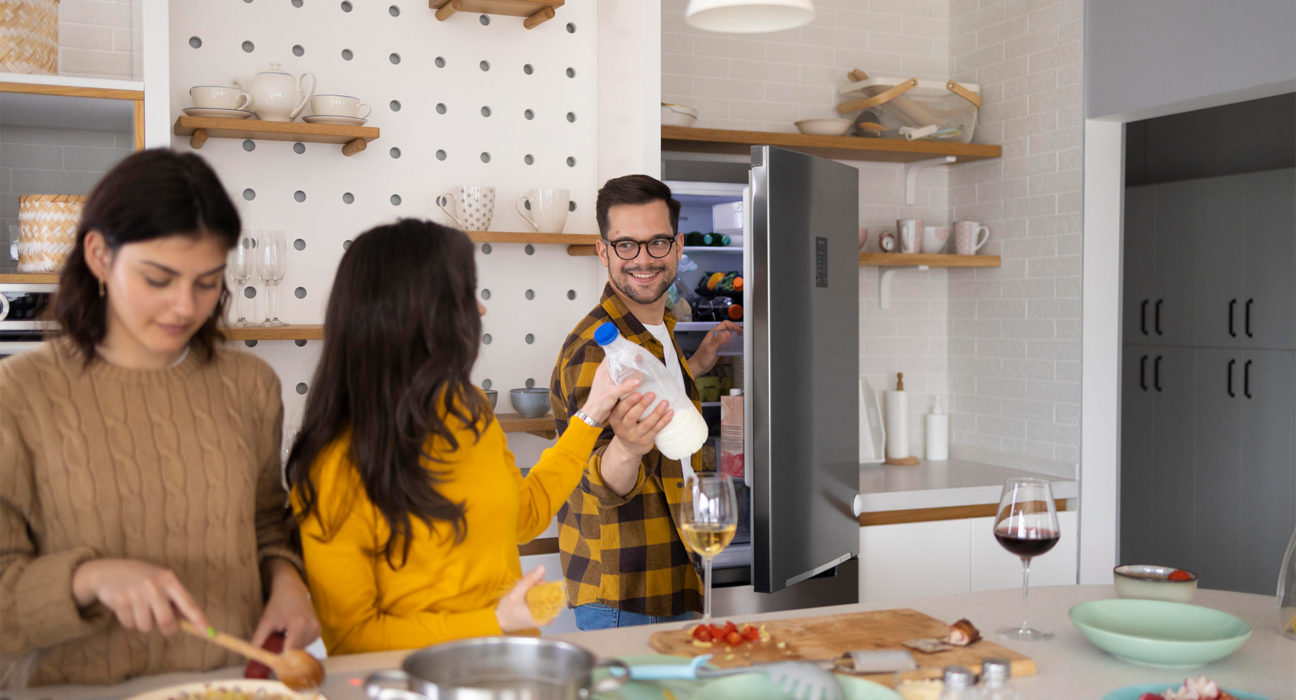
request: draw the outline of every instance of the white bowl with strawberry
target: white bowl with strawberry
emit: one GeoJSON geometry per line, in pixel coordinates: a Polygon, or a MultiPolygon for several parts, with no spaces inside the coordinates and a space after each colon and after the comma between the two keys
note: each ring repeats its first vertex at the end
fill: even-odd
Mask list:
{"type": "Polygon", "coordinates": [[[1119,597],[1161,600],[1173,602],[1188,603],[1194,597],[1198,583],[1196,574],[1190,571],[1166,566],[1142,564],[1127,564],[1114,567],[1114,586],[1119,597]]]}

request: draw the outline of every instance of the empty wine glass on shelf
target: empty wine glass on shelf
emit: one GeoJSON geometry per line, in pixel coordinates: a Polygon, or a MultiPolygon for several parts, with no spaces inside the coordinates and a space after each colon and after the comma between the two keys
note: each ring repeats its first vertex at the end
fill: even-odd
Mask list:
{"type": "Polygon", "coordinates": [[[249,325],[245,308],[245,287],[254,271],[256,256],[256,239],[246,234],[241,234],[235,245],[230,251],[227,263],[227,269],[234,287],[235,307],[237,317],[236,326],[245,326],[249,325]]]}
{"type": "Polygon", "coordinates": [[[1060,536],[1056,507],[1049,482],[1043,479],[1014,477],[1007,479],[1004,485],[994,526],[994,536],[1002,547],[1021,558],[1023,569],[1022,595],[1023,599],[1023,617],[1020,626],[1000,628],[997,633],[1008,638],[1025,641],[1039,641],[1052,639],[1052,632],[1031,628],[1028,623],[1028,597],[1030,564],[1033,557],[1044,554],[1055,546],[1060,536]]]}
{"type": "Polygon", "coordinates": [[[286,243],[283,230],[259,230],[257,234],[257,246],[256,265],[258,275],[265,284],[267,294],[266,301],[266,318],[264,326],[279,326],[288,325],[279,319],[278,304],[278,286],[286,274],[286,243]]]}
{"type": "Polygon", "coordinates": [[[688,480],[679,512],[681,534],[686,546],[704,560],[704,612],[701,622],[705,623],[711,620],[712,563],[715,556],[725,549],[735,536],[737,525],[737,507],[734,489],[730,478],[726,476],[698,476],[688,480]]]}

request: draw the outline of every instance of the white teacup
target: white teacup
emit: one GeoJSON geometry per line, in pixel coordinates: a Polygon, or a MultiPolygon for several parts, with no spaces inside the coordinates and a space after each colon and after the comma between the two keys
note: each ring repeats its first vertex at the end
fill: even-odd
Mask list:
{"type": "Polygon", "coordinates": [[[359,102],[358,98],[350,96],[331,94],[315,94],[310,99],[312,114],[320,116],[339,116],[359,118],[367,118],[371,111],[371,106],[359,102]]]}
{"type": "Polygon", "coordinates": [[[438,198],[437,204],[462,231],[487,231],[492,221],[495,202],[495,188],[487,186],[458,186],[446,192],[438,198]],[[445,206],[451,203],[455,206],[453,211],[445,206]]]}
{"type": "Polygon", "coordinates": [[[538,188],[529,190],[517,200],[516,206],[519,213],[529,224],[539,232],[550,233],[562,233],[569,210],[569,189],[554,189],[538,188]]]}
{"type": "Polygon", "coordinates": [[[954,225],[955,249],[956,254],[963,255],[974,255],[987,241],[990,233],[989,228],[975,221],[957,221],[954,225]]]}
{"type": "Polygon", "coordinates": [[[207,109],[234,109],[241,110],[247,108],[251,98],[247,93],[234,87],[220,86],[195,86],[190,88],[189,93],[195,107],[207,109]]]}

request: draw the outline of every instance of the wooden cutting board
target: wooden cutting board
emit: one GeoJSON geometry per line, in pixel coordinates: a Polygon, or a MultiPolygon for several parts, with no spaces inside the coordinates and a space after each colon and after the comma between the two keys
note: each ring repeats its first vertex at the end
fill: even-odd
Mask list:
{"type": "Polygon", "coordinates": [[[912,609],[893,609],[829,616],[775,620],[763,623],[771,639],[756,645],[746,644],[731,650],[727,645],[717,644],[709,648],[695,646],[687,629],[657,631],[650,636],[650,645],[660,653],[693,657],[709,653],[713,655],[710,663],[718,667],[735,667],[765,662],[803,659],[818,661],[835,659],[847,651],[901,649],[912,651],[919,670],[895,676],[891,674],[865,675],[861,676],[888,685],[900,679],[941,678],[943,666],[961,665],[979,673],[982,659],[1001,658],[1010,661],[1012,676],[1033,675],[1037,670],[1031,658],[984,639],[965,647],[928,654],[904,647],[902,641],[919,638],[945,638],[950,625],[912,609]]]}

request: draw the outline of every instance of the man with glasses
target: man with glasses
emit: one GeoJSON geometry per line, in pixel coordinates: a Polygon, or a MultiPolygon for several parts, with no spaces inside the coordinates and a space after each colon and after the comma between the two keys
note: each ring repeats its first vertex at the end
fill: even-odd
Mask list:
{"type": "MultiPolygon", "coordinates": [[[[684,492],[684,472],[701,469],[700,455],[694,454],[690,468],[664,457],[653,447],[654,425],[666,410],[662,407],[643,417],[642,404],[623,400],[621,431],[604,430],[579,486],[559,512],[561,557],[569,604],[574,607],[578,627],[587,630],[687,619],[701,609],[701,584],[688,551],[678,534],[675,515],[684,492]]],[[[707,333],[696,352],[685,360],[672,334],[676,319],[667,310],[667,291],[675,279],[684,239],[678,228],[680,205],[667,185],[647,175],[630,175],[609,180],[597,194],[596,215],[601,234],[595,249],[610,278],[599,303],[575,327],[566,340],[551,379],[551,402],[559,435],[571,419],[588,420],[576,410],[582,405],[604,353],[592,336],[602,323],[613,321],[622,336],[646,348],[662,360],[696,406],[700,398],[694,379],[715,366],[717,351],[740,327],[726,320],[707,333]]]]}

